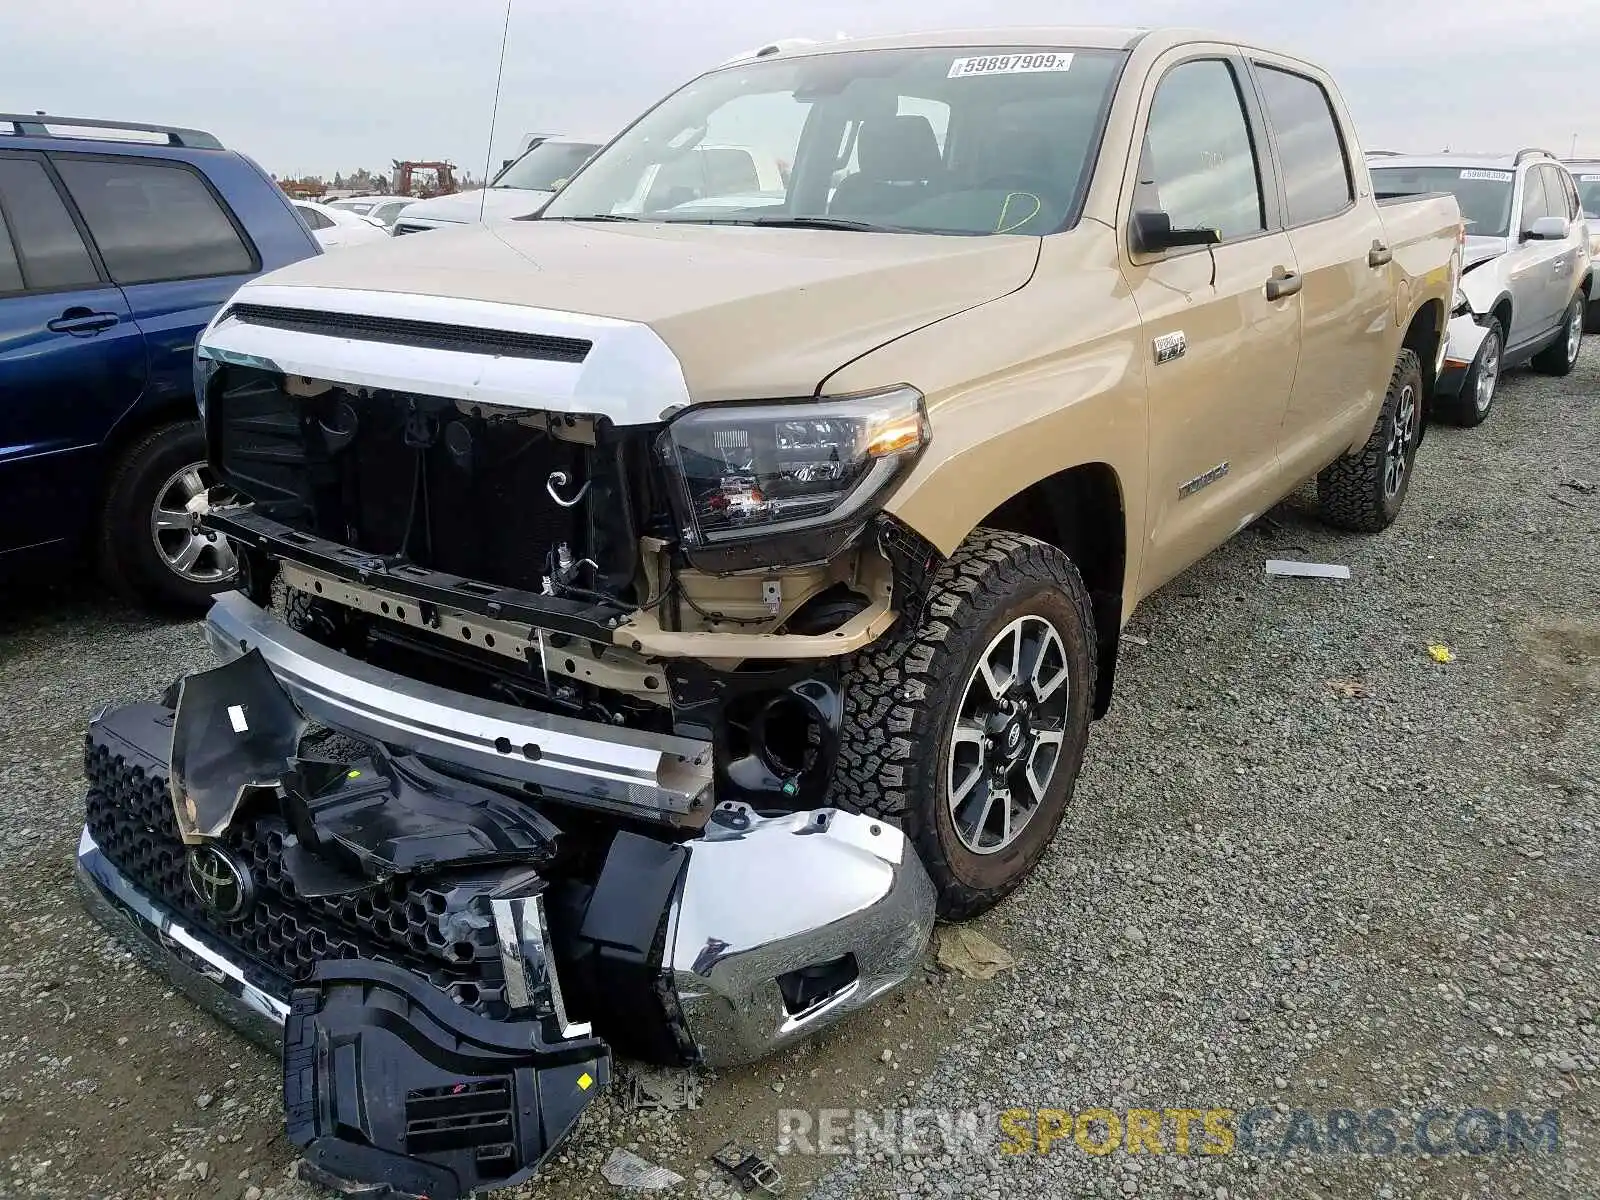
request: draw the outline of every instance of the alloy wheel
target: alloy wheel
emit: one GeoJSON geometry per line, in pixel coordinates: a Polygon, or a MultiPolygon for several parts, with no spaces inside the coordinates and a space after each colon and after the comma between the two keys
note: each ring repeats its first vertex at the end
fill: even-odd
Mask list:
{"type": "Polygon", "coordinates": [[[951,823],[964,848],[977,855],[990,855],[1012,845],[1041,806],[1061,756],[1071,695],[1069,666],[1064,642],[1057,628],[1046,618],[1028,614],[1011,622],[990,641],[966,683],[948,750],[947,789],[951,823]]]}
{"type": "Polygon", "coordinates": [[[1499,334],[1491,330],[1481,351],[1474,399],[1477,413],[1487,413],[1492,404],[1501,368],[1502,346],[1499,334]]]}
{"type": "Polygon", "coordinates": [[[167,568],[187,582],[205,585],[222,584],[236,573],[238,565],[234,550],[225,537],[202,528],[200,520],[208,507],[207,496],[213,479],[206,463],[192,463],[173,473],[158,490],[150,521],[151,536],[160,557],[167,568]]]}
{"type": "Polygon", "coordinates": [[[1570,316],[1567,334],[1567,356],[1569,362],[1576,362],[1581,350],[1585,313],[1584,305],[1580,302],[1574,302],[1570,316]]]}
{"type": "Polygon", "coordinates": [[[1415,388],[1409,383],[1402,388],[1396,402],[1389,441],[1385,453],[1384,486],[1385,497],[1391,500],[1399,494],[1410,464],[1410,452],[1418,420],[1415,388]]]}

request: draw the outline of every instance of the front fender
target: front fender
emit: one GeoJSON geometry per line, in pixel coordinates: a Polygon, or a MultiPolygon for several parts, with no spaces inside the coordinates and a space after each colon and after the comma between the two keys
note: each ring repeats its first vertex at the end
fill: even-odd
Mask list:
{"type": "Polygon", "coordinates": [[[1077,231],[1044,239],[1039,269],[1025,288],[891,342],[838,371],[823,384],[827,392],[846,392],[907,380],[925,393],[933,439],[917,466],[888,502],[885,509],[947,555],[1008,500],[1046,478],[1078,465],[1103,462],[1113,468],[1122,489],[1126,532],[1125,592],[1130,595],[1138,576],[1145,523],[1148,440],[1147,343],[1142,343],[1138,313],[1116,262],[1112,231],[1086,221],[1077,231]]]}

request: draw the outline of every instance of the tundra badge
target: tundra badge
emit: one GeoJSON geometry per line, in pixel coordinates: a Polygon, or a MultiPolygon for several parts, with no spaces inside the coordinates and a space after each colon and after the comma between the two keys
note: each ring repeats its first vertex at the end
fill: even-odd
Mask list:
{"type": "Polygon", "coordinates": [[[1212,483],[1228,474],[1229,470],[1229,462],[1225,461],[1203,473],[1179,485],[1178,490],[1179,499],[1187,498],[1212,483]]]}

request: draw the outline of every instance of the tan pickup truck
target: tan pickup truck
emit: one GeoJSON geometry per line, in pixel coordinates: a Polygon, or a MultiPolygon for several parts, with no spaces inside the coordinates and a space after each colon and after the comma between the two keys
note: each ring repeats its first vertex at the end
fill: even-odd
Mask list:
{"type": "MultiPolygon", "coordinates": [[[[1110,703],[1120,627],[1150,593],[1313,477],[1328,521],[1375,533],[1397,518],[1415,465],[1460,268],[1461,218],[1449,195],[1378,205],[1343,100],[1321,69],[1271,50],[1186,33],[1038,28],[781,47],[711,71],[658,104],[594,157],[535,218],[402,240],[307,261],[244,286],[202,337],[199,380],[212,462],[222,480],[204,524],[237,545],[244,576],[207,622],[225,666],[183,680],[166,705],[109,711],[90,734],[90,819],[79,861],[92,895],[140,896],[147,927],[181,911],[249,992],[253,1018],[287,1020],[292,1042],[351,1036],[353,985],[404,990],[405,970],[492,1022],[542,1013],[575,1040],[578,1014],[633,1054],[724,1063],[763,1054],[859,1008],[913,970],[933,919],[981,912],[1026,877],[1066,815],[1092,721],[1110,703]],[[128,765],[172,783],[171,815],[120,799],[128,765]],[[755,159],[785,164],[781,189],[738,165],[755,159]],[[306,749],[319,730],[344,736],[342,757],[306,749]],[[290,1014],[290,987],[320,988],[290,1014]]],[[[337,1137],[291,1122],[291,1134],[336,1159],[337,1137]]]]}

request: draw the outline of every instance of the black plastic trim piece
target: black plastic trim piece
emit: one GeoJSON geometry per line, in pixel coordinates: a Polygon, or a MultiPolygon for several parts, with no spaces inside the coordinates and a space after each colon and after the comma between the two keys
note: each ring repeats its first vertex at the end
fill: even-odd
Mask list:
{"type": "Polygon", "coordinates": [[[230,305],[227,316],[250,324],[333,337],[432,349],[568,363],[582,363],[594,344],[587,339],[462,326],[423,320],[372,316],[248,303],[230,305]]]}
{"type": "Polygon", "coordinates": [[[387,963],[358,959],[319,962],[308,984],[293,991],[283,1046],[284,1105],[287,1139],[303,1151],[309,1178],[345,1195],[402,1200],[449,1200],[524,1182],[571,1131],[584,1107],[610,1082],[611,1053],[599,1038],[551,1039],[541,1021],[490,1021],[455,1004],[425,981],[387,963]]]}
{"type": "Polygon", "coordinates": [[[324,571],[346,581],[378,587],[394,595],[503,620],[520,621],[541,628],[610,644],[617,619],[628,609],[538,594],[520,589],[499,587],[416,566],[402,559],[376,555],[295,530],[263,516],[247,505],[212,510],[203,518],[202,525],[269,556],[324,571]]]}

